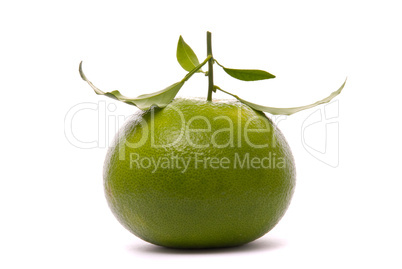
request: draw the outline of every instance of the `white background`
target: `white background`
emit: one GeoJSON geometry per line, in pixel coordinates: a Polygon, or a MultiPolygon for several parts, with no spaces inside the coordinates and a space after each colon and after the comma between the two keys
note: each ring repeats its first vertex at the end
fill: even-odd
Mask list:
{"type": "MultiPolygon", "coordinates": [[[[401,157],[400,100],[402,88],[402,21],[400,1],[342,1],[253,1],[97,1],[1,1],[0,6],[1,175],[0,196],[0,268],[242,268],[249,266],[276,268],[401,268],[401,205],[401,157]],[[181,79],[186,74],[176,62],[175,53],[178,38],[181,34],[202,60],[206,55],[205,33],[208,29],[213,35],[213,50],[215,58],[228,67],[265,69],[278,77],[273,80],[249,83],[234,80],[217,69],[215,78],[216,84],[239,95],[245,99],[269,106],[285,107],[309,104],[326,96],[340,86],[347,76],[348,81],[344,91],[328,109],[335,117],[331,126],[321,122],[308,129],[302,124],[315,113],[324,112],[324,106],[295,114],[277,123],[287,138],[296,159],[298,180],[295,196],[287,213],[280,223],[263,238],[239,248],[201,251],[177,251],[151,245],[131,235],[115,220],[107,206],[102,189],[102,168],[106,147],[100,143],[94,149],[79,149],[65,137],[65,119],[71,109],[78,104],[87,103],[100,109],[80,111],[73,119],[71,129],[76,137],[83,141],[109,140],[116,129],[112,123],[98,129],[98,113],[103,105],[107,106],[106,115],[111,119],[133,113],[136,108],[96,95],[78,75],[78,64],[83,59],[86,75],[102,90],[118,89],[129,97],[159,90],[181,79]],[[308,148],[325,150],[325,141],[331,167],[309,153],[308,148]]],[[[200,75],[192,78],[183,88],[179,95],[192,96],[206,96],[206,78],[200,75]]]]}

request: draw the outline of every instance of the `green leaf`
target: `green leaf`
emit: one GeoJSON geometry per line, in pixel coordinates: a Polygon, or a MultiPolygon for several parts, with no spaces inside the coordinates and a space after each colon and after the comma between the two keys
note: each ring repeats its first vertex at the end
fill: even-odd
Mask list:
{"type": "Polygon", "coordinates": [[[141,95],[135,98],[129,98],[123,95],[117,90],[109,92],[104,92],[99,89],[90,82],[85,75],[82,70],[82,61],[79,66],[79,71],[82,79],[87,82],[98,95],[104,95],[109,97],[126,103],[132,105],[136,106],[142,110],[146,110],[155,105],[161,108],[165,107],[169,103],[172,101],[180,89],[184,84],[185,80],[175,83],[168,87],[160,91],[148,94],[141,95]]]}
{"type": "Polygon", "coordinates": [[[189,45],[185,43],[185,42],[182,37],[183,36],[180,36],[177,47],[177,51],[176,53],[177,59],[182,68],[189,72],[194,69],[194,68],[200,64],[198,59],[196,55],[189,45]]]}
{"type": "Polygon", "coordinates": [[[346,79],[345,81],[342,85],[338,90],[333,92],[328,96],[327,97],[312,104],[304,106],[288,108],[277,108],[264,106],[249,102],[235,95],[223,90],[216,86],[214,87],[217,89],[236,98],[237,99],[241,102],[247,105],[256,110],[266,112],[275,115],[289,115],[293,114],[302,110],[308,109],[319,105],[322,104],[330,102],[333,98],[340,94],[346,83],[346,79]]]}
{"type": "Polygon", "coordinates": [[[237,79],[245,81],[254,81],[268,79],[275,78],[275,76],[267,72],[262,70],[250,69],[235,69],[227,68],[220,64],[215,60],[216,63],[223,68],[224,71],[229,75],[237,79]]]}
{"type": "Polygon", "coordinates": [[[207,63],[211,56],[209,56],[200,64],[199,64],[194,68],[180,81],[171,85],[168,87],[160,91],[148,94],[141,95],[135,98],[130,98],[123,95],[117,90],[109,92],[104,92],[99,89],[90,82],[85,75],[82,70],[82,60],[79,66],[79,72],[82,79],[87,82],[98,95],[104,95],[119,101],[125,102],[125,103],[136,106],[142,110],[146,110],[153,106],[157,106],[163,108],[172,101],[186,81],[191,78],[192,75],[197,72],[207,63]]]}

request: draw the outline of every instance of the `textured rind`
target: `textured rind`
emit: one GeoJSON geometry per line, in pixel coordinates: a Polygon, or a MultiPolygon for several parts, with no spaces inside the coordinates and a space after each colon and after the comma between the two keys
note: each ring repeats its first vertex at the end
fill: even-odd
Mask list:
{"type": "MultiPolygon", "coordinates": [[[[135,114],[122,127],[107,154],[104,167],[104,184],[107,201],[112,211],[121,224],[134,234],[146,241],[162,246],[180,248],[199,248],[226,247],[244,244],[263,236],[275,226],[286,212],[294,192],[296,175],[294,160],[290,149],[283,135],[270,119],[263,114],[237,101],[218,101],[210,102],[194,99],[176,99],[164,109],[155,108],[135,114]],[[271,156],[287,161],[285,168],[242,168],[230,169],[206,167],[190,165],[187,171],[175,168],[153,170],[130,166],[130,154],[137,154],[143,158],[170,157],[173,153],[180,158],[194,157],[194,153],[200,156],[234,159],[235,153],[242,157],[246,154],[260,158],[271,156]],[[191,143],[202,145],[210,141],[212,132],[229,126],[229,122],[221,117],[230,117],[235,130],[244,130],[248,120],[248,128],[262,128],[268,125],[269,133],[249,132],[249,141],[257,141],[261,144],[267,143],[269,147],[260,149],[251,146],[243,140],[238,140],[238,131],[234,132],[234,146],[219,148],[214,146],[198,149],[191,145],[185,135],[178,139],[182,131],[183,117],[186,123],[196,115],[199,120],[192,120],[191,129],[208,129],[208,125],[199,117],[204,117],[211,122],[211,132],[192,132],[190,136],[191,143]],[[134,148],[127,146],[139,141],[147,132],[148,138],[142,147],[134,148]],[[156,148],[151,145],[151,134],[154,138],[154,145],[166,145],[175,141],[174,145],[156,148]],[[249,121],[253,116],[255,120],[249,121]]],[[[222,145],[229,141],[225,133],[221,133],[213,138],[222,145]]]]}

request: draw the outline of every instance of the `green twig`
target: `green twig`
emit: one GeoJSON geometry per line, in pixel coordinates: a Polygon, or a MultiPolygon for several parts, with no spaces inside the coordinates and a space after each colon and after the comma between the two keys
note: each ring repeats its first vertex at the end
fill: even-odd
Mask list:
{"type": "Polygon", "coordinates": [[[207,35],[207,54],[210,58],[208,62],[208,92],[207,101],[212,101],[212,93],[214,89],[213,74],[213,66],[214,60],[212,54],[212,49],[211,34],[208,30],[207,35]]]}

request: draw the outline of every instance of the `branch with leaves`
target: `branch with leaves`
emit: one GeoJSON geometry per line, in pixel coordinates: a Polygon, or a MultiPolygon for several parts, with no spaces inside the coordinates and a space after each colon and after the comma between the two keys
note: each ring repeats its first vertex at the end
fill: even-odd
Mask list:
{"type": "Polygon", "coordinates": [[[238,69],[228,68],[219,63],[212,55],[211,37],[211,33],[207,31],[207,57],[204,61],[200,63],[197,56],[189,45],[184,40],[181,35],[178,42],[176,54],[177,59],[182,68],[189,72],[182,80],[171,85],[162,90],[153,93],[141,95],[135,98],[131,98],[124,96],[118,91],[104,92],[99,89],[90,82],[82,71],[82,61],[79,66],[79,71],[82,79],[87,82],[98,95],[104,95],[109,97],[137,107],[142,110],[146,110],[154,106],[162,108],[167,106],[175,97],[186,81],[192,77],[196,73],[203,73],[207,75],[209,80],[209,87],[207,100],[212,102],[212,92],[221,91],[235,98],[245,104],[258,111],[261,111],[276,115],[279,114],[284,115],[288,115],[326,103],[330,102],[335,97],[340,94],[346,83],[346,79],[339,89],[333,92],[325,98],[314,103],[305,106],[286,108],[277,108],[260,105],[245,100],[236,95],[224,90],[213,84],[213,64],[217,64],[230,76],[239,80],[246,81],[255,81],[275,78],[275,76],[263,70],[249,69],[238,69]],[[204,72],[201,68],[208,63],[208,71],[204,72]]]}

